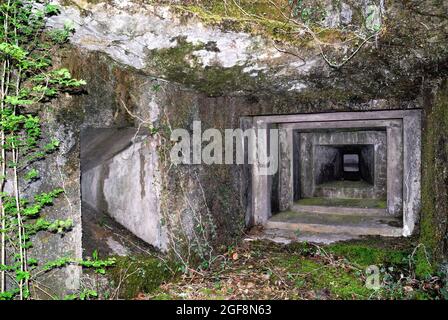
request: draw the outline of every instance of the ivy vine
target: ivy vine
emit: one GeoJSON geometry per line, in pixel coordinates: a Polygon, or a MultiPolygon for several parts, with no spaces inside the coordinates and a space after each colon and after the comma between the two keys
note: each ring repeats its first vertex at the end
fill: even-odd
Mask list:
{"type": "MultiPolygon", "coordinates": [[[[73,223],[72,219],[60,220],[48,220],[41,216],[46,207],[53,205],[54,200],[63,193],[63,189],[58,188],[45,193],[27,194],[23,191],[27,185],[39,178],[39,172],[34,166],[36,162],[44,160],[46,156],[56,151],[60,145],[57,139],[43,137],[41,127],[41,118],[30,111],[30,106],[47,103],[63,92],[67,92],[86,85],[85,81],[74,79],[66,68],[57,69],[52,64],[52,56],[57,49],[66,42],[74,28],[68,23],[60,30],[47,30],[45,26],[47,18],[59,12],[59,7],[46,1],[4,0],[0,4],[0,183],[0,300],[11,299],[31,299],[31,289],[41,274],[72,264],[93,268],[100,273],[104,273],[106,268],[114,263],[114,259],[99,260],[97,256],[89,260],[78,260],[67,257],[60,258],[53,261],[40,261],[30,256],[30,250],[33,246],[33,239],[38,232],[65,233],[72,229],[73,223]]],[[[97,296],[92,292],[83,292],[69,297],[83,299],[97,296]]]]}

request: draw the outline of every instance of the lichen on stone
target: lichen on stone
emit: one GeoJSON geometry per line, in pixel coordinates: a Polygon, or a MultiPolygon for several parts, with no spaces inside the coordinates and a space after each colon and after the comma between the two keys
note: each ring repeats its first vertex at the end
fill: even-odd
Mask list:
{"type": "Polygon", "coordinates": [[[222,67],[218,62],[214,65],[204,66],[198,57],[195,53],[201,50],[213,51],[213,44],[209,43],[201,43],[195,44],[187,42],[185,38],[178,38],[176,47],[151,50],[148,55],[147,70],[151,73],[160,74],[166,79],[175,82],[183,84],[205,93],[210,96],[217,96],[227,92],[248,89],[262,79],[260,77],[254,78],[249,73],[243,72],[247,65],[237,65],[230,67],[222,67]]]}

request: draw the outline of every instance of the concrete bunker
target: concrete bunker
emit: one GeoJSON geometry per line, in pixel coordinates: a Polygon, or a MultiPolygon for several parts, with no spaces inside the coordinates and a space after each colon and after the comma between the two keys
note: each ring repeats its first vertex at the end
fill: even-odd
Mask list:
{"type": "MultiPolygon", "coordinates": [[[[263,166],[258,162],[251,166],[250,199],[246,220],[249,225],[262,224],[267,229],[284,229],[293,231],[361,235],[408,236],[413,233],[420,213],[421,147],[421,110],[393,111],[345,112],[310,114],[259,116],[245,119],[246,127],[249,121],[254,129],[274,127],[279,128],[279,172],[275,175],[262,175],[260,170],[263,166]]],[[[258,138],[265,133],[258,131],[258,138]]],[[[263,136],[264,140],[269,141],[268,136],[263,136]]]]}
{"type": "Polygon", "coordinates": [[[82,201],[83,247],[84,254],[88,255],[94,250],[98,250],[103,253],[125,255],[129,254],[135,247],[140,248],[150,245],[162,250],[166,249],[165,233],[161,221],[159,203],[158,155],[154,143],[145,131],[134,128],[86,128],[81,130],[81,146],[80,150],[81,166],[81,197],[82,201]]]}

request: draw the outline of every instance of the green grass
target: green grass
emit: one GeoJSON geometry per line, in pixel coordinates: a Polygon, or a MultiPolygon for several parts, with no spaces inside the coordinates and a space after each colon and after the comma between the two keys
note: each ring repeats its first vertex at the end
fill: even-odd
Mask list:
{"type": "Polygon", "coordinates": [[[373,247],[368,245],[355,244],[338,243],[327,246],[327,251],[339,256],[342,256],[352,263],[356,264],[362,267],[366,267],[372,265],[402,265],[407,263],[408,255],[411,253],[407,250],[399,250],[373,247]]]}
{"type": "Polygon", "coordinates": [[[367,288],[363,280],[361,272],[345,270],[339,267],[325,264],[321,261],[298,255],[289,255],[287,256],[277,257],[276,263],[287,269],[289,276],[297,288],[307,290],[311,290],[315,292],[323,291],[328,293],[331,298],[344,299],[365,299],[369,297],[373,291],[367,288]]]}
{"type": "Polygon", "coordinates": [[[177,300],[177,297],[173,296],[169,294],[163,293],[159,293],[152,297],[152,300],[177,300]]]}

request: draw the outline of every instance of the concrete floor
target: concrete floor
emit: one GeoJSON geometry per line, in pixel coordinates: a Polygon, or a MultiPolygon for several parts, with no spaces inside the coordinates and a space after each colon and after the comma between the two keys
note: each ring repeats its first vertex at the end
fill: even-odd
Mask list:
{"type": "Polygon", "coordinates": [[[397,236],[401,236],[401,227],[397,227],[400,221],[394,217],[383,217],[355,215],[326,214],[302,212],[290,212],[283,212],[273,216],[266,224],[266,229],[289,229],[294,231],[303,232],[330,233],[343,233],[357,235],[370,235],[397,236]]]}

